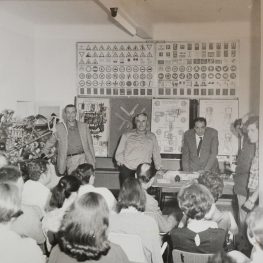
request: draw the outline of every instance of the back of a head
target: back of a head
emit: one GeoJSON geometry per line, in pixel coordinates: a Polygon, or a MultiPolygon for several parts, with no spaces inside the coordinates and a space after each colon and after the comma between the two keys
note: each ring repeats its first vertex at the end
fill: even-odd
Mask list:
{"type": "Polygon", "coordinates": [[[12,218],[14,218],[18,217],[22,213],[20,209],[21,207],[21,198],[19,193],[19,189],[14,184],[4,183],[0,183],[0,223],[5,223],[10,222],[12,218]]]}
{"type": "Polygon", "coordinates": [[[124,182],[120,190],[119,197],[118,196],[117,210],[119,211],[124,208],[133,207],[137,209],[139,211],[144,211],[145,209],[146,198],[145,193],[139,180],[132,177],[128,177],[124,182]]]}
{"type": "Polygon", "coordinates": [[[143,163],[139,165],[136,170],[136,174],[138,179],[143,183],[148,183],[153,176],[154,178],[155,172],[154,174],[154,170],[151,164],[147,163],[143,163]]]}
{"type": "Polygon", "coordinates": [[[244,127],[248,127],[249,125],[256,124],[256,127],[259,128],[259,116],[255,116],[257,115],[253,116],[250,116],[247,121],[246,121],[244,125],[246,126],[244,127]]]}
{"type": "Polygon", "coordinates": [[[13,166],[5,166],[1,168],[0,169],[0,183],[8,183],[8,182],[12,183],[16,183],[22,177],[21,173],[17,167],[13,166]]]}
{"type": "Polygon", "coordinates": [[[26,177],[31,180],[36,181],[38,181],[40,178],[41,174],[46,172],[47,170],[47,160],[41,159],[34,159],[36,160],[32,160],[27,163],[26,164],[24,168],[25,177],[26,177]]]}
{"type": "Polygon", "coordinates": [[[262,250],[263,250],[263,207],[256,207],[248,216],[246,220],[247,226],[247,231],[248,237],[250,240],[254,238],[255,240],[262,250]]]}
{"type": "Polygon", "coordinates": [[[199,220],[203,218],[208,213],[211,208],[212,204],[214,203],[214,199],[212,195],[208,189],[203,185],[194,182],[189,185],[185,187],[180,190],[177,196],[179,206],[184,213],[190,218],[199,220]]]}
{"type": "Polygon", "coordinates": [[[92,165],[88,163],[83,163],[78,166],[74,172],[73,170],[72,176],[74,176],[78,178],[82,183],[83,184],[89,184],[91,176],[95,175],[94,174],[94,169],[92,165]]]}
{"type": "Polygon", "coordinates": [[[69,198],[72,192],[77,192],[81,184],[81,181],[76,177],[69,175],[70,176],[65,176],[61,178],[59,182],[51,191],[52,193],[49,205],[51,206],[49,207],[54,207],[61,208],[66,198],[69,198]]]}
{"type": "Polygon", "coordinates": [[[201,173],[198,179],[198,183],[203,185],[207,187],[210,191],[214,198],[215,202],[217,201],[222,194],[223,192],[224,185],[223,178],[218,174],[214,172],[210,171],[205,171],[201,173]]]}
{"type": "Polygon", "coordinates": [[[100,194],[89,192],[77,199],[66,213],[63,219],[61,227],[58,233],[58,240],[60,248],[63,252],[76,259],[79,261],[83,261],[91,259],[98,259],[102,254],[106,254],[110,247],[107,238],[107,231],[109,223],[109,211],[105,199],[100,194]]]}

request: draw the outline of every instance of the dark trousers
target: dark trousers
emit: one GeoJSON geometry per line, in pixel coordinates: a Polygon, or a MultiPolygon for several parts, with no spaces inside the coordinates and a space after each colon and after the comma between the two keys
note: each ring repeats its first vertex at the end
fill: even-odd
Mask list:
{"type": "Polygon", "coordinates": [[[119,167],[119,172],[120,170],[119,176],[120,186],[122,186],[124,182],[127,178],[133,176],[131,177],[135,177],[135,172],[137,171],[133,170],[132,170],[128,168],[124,165],[120,166],[119,167]]]}

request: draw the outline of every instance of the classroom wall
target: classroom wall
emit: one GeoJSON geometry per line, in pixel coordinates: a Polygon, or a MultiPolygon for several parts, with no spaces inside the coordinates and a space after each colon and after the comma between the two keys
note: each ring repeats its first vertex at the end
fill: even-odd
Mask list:
{"type": "Polygon", "coordinates": [[[33,25],[30,23],[10,14],[0,11],[0,88],[0,112],[4,109],[16,109],[16,101],[20,100],[25,101],[31,101],[35,100],[34,69],[34,32],[33,25]]]}

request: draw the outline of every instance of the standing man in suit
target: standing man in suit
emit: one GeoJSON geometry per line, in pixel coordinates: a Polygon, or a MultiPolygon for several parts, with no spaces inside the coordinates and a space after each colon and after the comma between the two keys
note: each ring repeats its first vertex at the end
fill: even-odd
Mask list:
{"type": "Polygon", "coordinates": [[[217,158],[218,150],[218,131],[212,128],[206,127],[207,123],[205,118],[199,117],[194,120],[194,128],[189,130],[185,132],[182,150],[182,163],[183,171],[189,171],[189,172],[205,170],[218,171],[218,162],[217,158]]]}
{"type": "Polygon", "coordinates": [[[57,144],[57,170],[60,175],[64,175],[66,171],[69,176],[80,164],[84,163],[88,163],[95,167],[95,155],[94,151],[92,138],[89,129],[88,124],[77,121],[76,118],[77,111],[75,105],[70,104],[65,107],[64,111],[65,117],[65,122],[61,122],[56,125],[55,131],[47,142],[43,150],[43,155],[47,155],[50,149],[57,144]]]}

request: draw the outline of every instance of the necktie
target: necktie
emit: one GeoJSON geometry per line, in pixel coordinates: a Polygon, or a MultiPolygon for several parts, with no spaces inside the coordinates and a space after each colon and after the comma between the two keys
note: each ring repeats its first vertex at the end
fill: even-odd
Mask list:
{"type": "Polygon", "coordinates": [[[198,158],[200,154],[200,151],[202,143],[203,138],[201,137],[199,137],[199,143],[197,149],[197,154],[198,158]]]}

